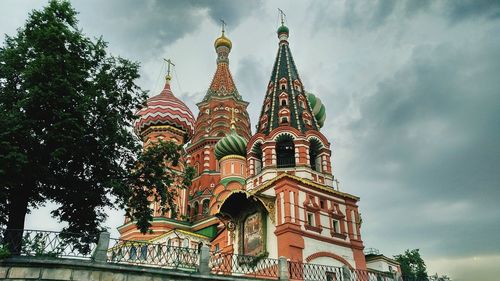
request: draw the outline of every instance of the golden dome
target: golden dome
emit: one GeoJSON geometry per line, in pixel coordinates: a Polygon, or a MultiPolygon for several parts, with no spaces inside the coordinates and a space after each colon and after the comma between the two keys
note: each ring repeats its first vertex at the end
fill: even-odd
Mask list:
{"type": "Polygon", "coordinates": [[[229,40],[226,36],[225,38],[224,31],[221,36],[215,40],[215,41],[214,45],[216,49],[221,46],[224,46],[230,49],[232,48],[232,44],[231,40],[229,40]]]}

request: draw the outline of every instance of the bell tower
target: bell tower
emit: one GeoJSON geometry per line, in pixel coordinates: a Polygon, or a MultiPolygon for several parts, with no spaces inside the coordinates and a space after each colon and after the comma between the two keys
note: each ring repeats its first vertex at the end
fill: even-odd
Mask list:
{"type": "Polygon", "coordinates": [[[216,187],[221,180],[221,172],[218,158],[216,154],[215,147],[219,140],[234,133],[241,137],[246,143],[251,137],[250,121],[247,111],[248,102],[243,100],[234,82],[229,67],[229,55],[233,46],[231,40],[226,36],[225,23],[222,21],[222,35],[216,39],[214,45],[217,56],[216,63],[216,70],[210,85],[203,100],[197,104],[199,111],[196,121],[193,138],[187,148],[188,158],[187,162],[195,169],[196,174],[189,192],[189,216],[191,223],[195,224],[194,231],[206,228],[205,233],[215,234],[219,220],[210,213],[211,200],[214,196],[216,187]],[[231,119],[239,126],[231,126],[231,119]]]}

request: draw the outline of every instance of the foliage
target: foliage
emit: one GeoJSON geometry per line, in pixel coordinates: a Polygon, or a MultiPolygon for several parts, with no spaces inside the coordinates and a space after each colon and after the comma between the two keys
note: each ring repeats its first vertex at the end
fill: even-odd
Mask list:
{"type": "Polygon", "coordinates": [[[10,257],[11,254],[9,250],[7,245],[1,244],[0,245],[0,260],[5,258],[10,257]]]}
{"type": "Polygon", "coordinates": [[[126,211],[128,216],[136,221],[137,226],[143,233],[147,231],[151,225],[153,209],[149,207],[149,203],[152,198],[156,201],[160,203],[160,211],[163,215],[170,211],[170,217],[177,217],[178,210],[174,200],[177,195],[177,190],[186,188],[191,184],[191,180],[194,175],[194,169],[189,166],[185,167],[184,172],[181,172],[179,160],[183,151],[181,146],[171,141],[165,142],[161,140],[149,147],[139,156],[136,163],[136,167],[131,173],[127,187],[132,186],[137,188],[124,190],[125,194],[120,194],[120,198],[126,198],[129,200],[123,203],[127,205],[126,211]]]}
{"type": "Polygon", "coordinates": [[[411,250],[405,250],[404,254],[393,256],[399,262],[404,280],[428,280],[428,277],[424,260],[420,257],[419,249],[415,249],[411,250]]]}
{"type": "MultiPolygon", "coordinates": [[[[130,129],[136,117],[134,113],[145,101],[148,95],[134,83],[138,77],[139,65],[122,58],[110,56],[106,52],[107,44],[100,38],[92,40],[84,35],[77,25],[76,12],[67,1],[52,0],[43,10],[32,12],[24,26],[19,29],[15,37],[6,37],[4,45],[0,47],[0,133],[0,225],[7,225],[7,229],[23,229],[25,214],[49,201],[58,203],[59,207],[52,211],[52,216],[69,224],[63,231],[72,232],[94,237],[102,229],[101,224],[106,217],[105,208],[119,206],[127,208],[128,214],[140,222],[141,231],[146,232],[151,215],[146,198],[152,194],[161,199],[161,203],[172,203],[172,185],[179,174],[164,169],[163,160],[176,164],[181,152],[181,147],[163,143],[149,149],[143,156],[139,140],[130,129]],[[157,193],[152,193],[152,185],[156,186],[157,193]]],[[[191,180],[187,176],[180,185],[184,186],[191,180]]]]}

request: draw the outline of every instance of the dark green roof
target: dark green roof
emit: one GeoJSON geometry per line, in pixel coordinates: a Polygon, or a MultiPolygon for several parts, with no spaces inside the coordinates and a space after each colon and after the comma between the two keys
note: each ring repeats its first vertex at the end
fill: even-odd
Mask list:
{"type": "Polygon", "coordinates": [[[288,27],[284,26],[286,25],[282,25],[278,28],[277,32],[278,34],[283,33],[289,33],[289,31],[288,27]]]}
{"type": "MultiPolygon", "coordinates": [[[[289,125],[303,132],[312,129],[319,130],[319,127],[308,101],[307,97],[290,50],[289,44],[285,41],[281,41],[279,47],[278,54],[275,61],[269,82],[274,85],[273,91],[267,92],[261,112],[261,118],[267,114],[268,122],[266,127],[262,129],[263,123],[259,122],[258,132],[262,132],[266,135],[279,126],[278,114],[284,107],[281,106],[279,97],[281,93],[286,93],[288,97],[287,107],[290,112],[290,116],[289,125]],[[312,117],[311,126],[306,126],[303,116],[303,112],[307,112],[312,117]],[[286,89],[280,89],[280,80],[286,79],[286,89]],[[271,100],[269,109],[265,112],[266,100],[271,100]],[[299,104],[299,98],[304,100],[305,108],[302,108],[299,104]],[[296,90],[294,81],[298,81],[299,86],[296,90]]],[[[278,29],[278,33],[282,27],[288,29],[283,25],[278,29]]]]}

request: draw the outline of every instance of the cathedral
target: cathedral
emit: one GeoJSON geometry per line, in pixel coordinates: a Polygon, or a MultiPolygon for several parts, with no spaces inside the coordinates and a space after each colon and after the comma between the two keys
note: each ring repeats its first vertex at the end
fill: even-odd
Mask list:
{"type": "Polygon", "coordinates": [[[165,86],[159,94],[148,99],[147,105],[137,113],[138,119],[135,124],[135,132],[142,139],[145,149],[160,139],[185,145],[184,163],[195,168],[195,176],[189,189],[180,189],[175,200],[179,215],[162,214],[156,202],[150,202],[155,215],[152,221],[152,232],[144,235],[139,232],[134,222],[127,219],[118,229],[121,239],[147,241],[175,246],[195,248],[206,244],[213,251],[243,255],[274,258],[283,257],[295,261],[361,269],[367,269],[360,227],[361,222],[357,204],[360,197],[336,190],[333,186],[335,179],[332,173],[330,141],[320,132],[326,117],[325,108],[320,99],[307,91],[300,77],[292,55],[289,39],[289,29],[283,24],[277,29],[278,49],[268,85],[262,85],[263,102],[256,126],[256,131],[252,135],[250,119],[244,95],[239,93],[229,68],[229,57],[233,42],[223,33],[214,43],[217,57],[215,73],[204,98],[197,104],[199,112],[196,118],[186,104],[175,96],[171,88],[171,76],[167,74],[165,86]]]}

